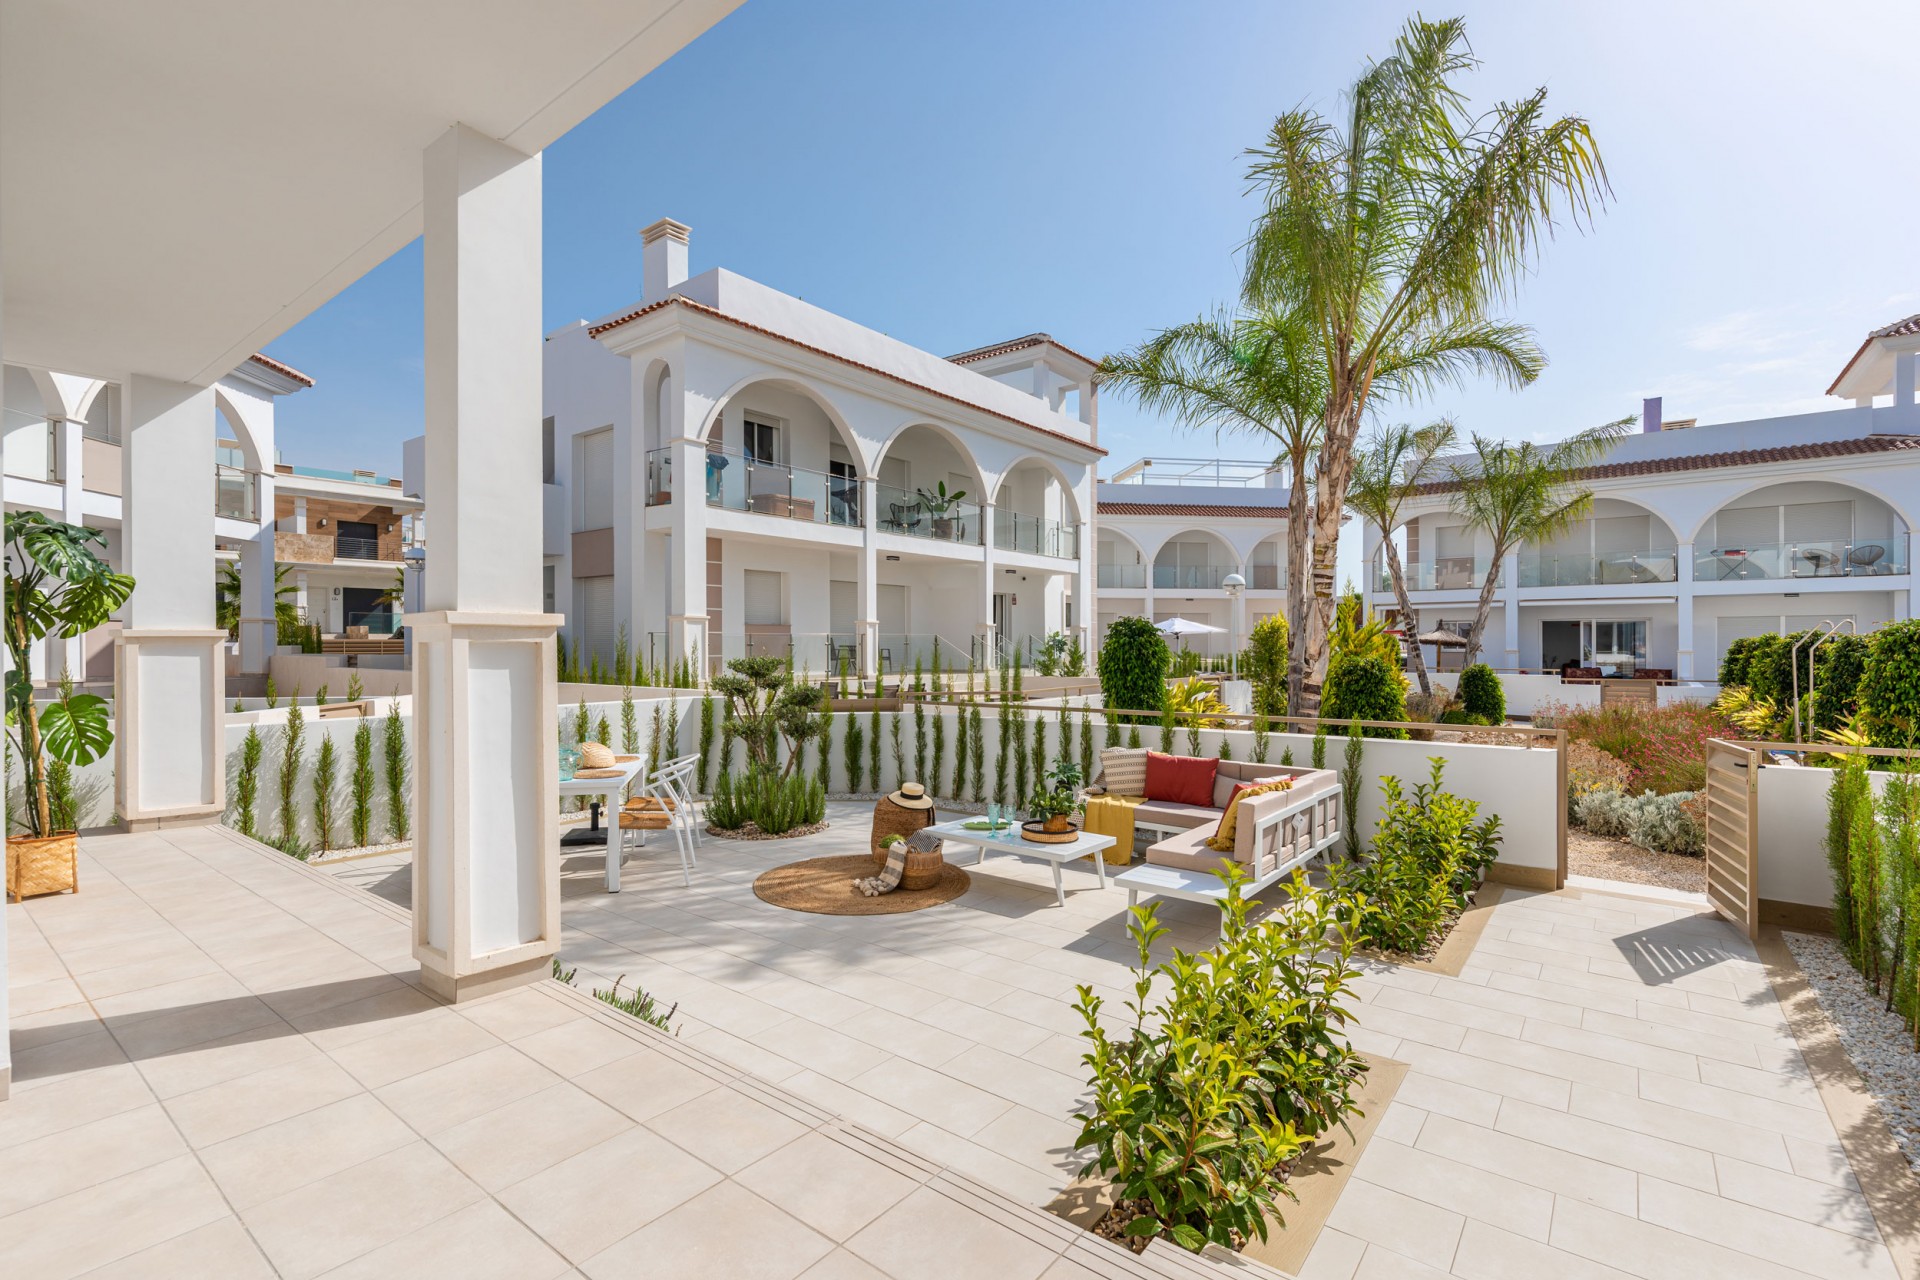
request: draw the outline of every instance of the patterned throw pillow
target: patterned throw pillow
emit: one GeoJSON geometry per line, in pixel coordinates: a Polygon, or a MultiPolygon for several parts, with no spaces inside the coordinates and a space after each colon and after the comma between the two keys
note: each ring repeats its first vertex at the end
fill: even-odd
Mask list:
{"type": "Polygon", "coordinates": [[[1144,796],[1148,751],[1144,748],[1107,748],[1101,752],[1102,781],[1109,795],[1144,796]]]}
{"type": "Polygon", "coordinates": [[[1207,848],[1217,852],[1233,853],[1236,841],[1238,809],[1243,800],[1261,795],[1289,790],[1295,781],[1289,777],[1250,784],[1244,784],[1236,788],[1221,819],[1215,834],[1205,841],[1207,848]]]}

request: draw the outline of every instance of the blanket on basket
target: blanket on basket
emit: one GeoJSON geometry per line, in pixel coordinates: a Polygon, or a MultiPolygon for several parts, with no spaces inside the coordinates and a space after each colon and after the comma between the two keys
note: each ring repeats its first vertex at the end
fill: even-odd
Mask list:
{"type": "Polygon", "coordinates": [[[873,897],[892,892],[898,887],[904,874],[908,852],[930,853],[940,846],[941,838],[927,829],[922,829],[905,840],[889,845],[886,863],[878,875],[855,880],[854,885],[864,896],[873,897]]]}

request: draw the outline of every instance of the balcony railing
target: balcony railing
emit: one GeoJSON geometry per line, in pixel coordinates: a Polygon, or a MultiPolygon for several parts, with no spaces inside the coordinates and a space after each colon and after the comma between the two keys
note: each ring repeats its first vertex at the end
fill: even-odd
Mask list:
{"type": "Polygon", "coordinates": [[[1117,588],[1144,589],[1147,579],[1147,566],[1139,563],[1129,564],[1101,564],[1097,566],[1097,586],[1102,589],[1117,588]]]}
{"type": "MultiPolygon", "coordinates": [[[[837,526],[859,527],[862,523],[860,481],[852,477],[829,474],[798,467],[763,462],[736,451],[710,449],[706,452],[704,485],[708,506],[837,526]]],[[[657,449],[648,454],[648,506],[669,502],[673,493],[673,469],[670,449],[657,449]]]]}
{"type": "MultiPolygon", "coordinates": [[[[1426,562],[1402,563],[1408,591],[1461,590],[1478,590],[1484,581],[1490,563],[1488,558],[1462,556],[1442,558],[1426,562]]],[[[1377,590],[1390,593],[1393,589],[1392,578],[1385,564],[1380,563],[1376,572],[1377,590]]],[[[1504,567],[1497,584],[1504,587],[1504,567]]]]}
{"type": "Polygon", "coordinates": [[[994,514],[994,546],[999,549],[1075,560],[1078,555],[1078,530],[1076,526],[1044,517],[1030,516],[996,507],[994,514]]]}
{"type": "Polygon", "coordinates": [[[339,535],[335,541],[335,554],[338,559],[375,560],[382,559],[378,539],[344,535],[339,535]]]}
{"type": "Polygon", "coordinates": [[[883,532],[976,546],[983,545],[982,513],[979,504],[969,499],[941,501],[936,494],[930,498],[922,491],[910,491],[882,484],[876,486],[877,526],[883,532]]]}
{"type": "Polygon", "coordinates": [[[1156,589],[1219,589],[1225,577],[1236,572],[1236,567],[1229,565],[1212,564],[1200,565],[1162,565],[1156,564],[1153,569],[1153,584],[1156,589]]]}
{"type": "Polygon", "coordinates": [[[216,516],[244,521],[258,520],[255,477],[242,469],[216,463],[216,516]]]}
{"type": "Polygon", "coordinates": [[[1606,553],[1588,556],[1535,552],[1522,553],[1519,559],[1519,582],[1522,587],[1543,587],[1674,583],[1678,575],[1678,552],[1667,550],[1606,553]]]}
{"type": "Polygon", "coordinates": [[[1794,542],[1778,544],[1754,544],[1696,549],[1694,570],[1696,581],[1750,580],[1888,576],[1906,574],[1910,571],[1908,535],[1899,535],[1893,538],[1794,542]]]}
{"type": "Polygon", "coordinates": [[[400,616],[387,608],[369,611],[349,611],[344,616],[344,625],[350,627],[363,625],[367,627],[370,635],[381,636],[396,634],[400,628],[400,616]]]}
{"type": "Polygon", "coordinates": [[[1249,567],[1248,584],[1252,590],[1280,590],[1284,585],[1284,571],[1281,566],[1269,564],[1254,564],[1249,567]]]}

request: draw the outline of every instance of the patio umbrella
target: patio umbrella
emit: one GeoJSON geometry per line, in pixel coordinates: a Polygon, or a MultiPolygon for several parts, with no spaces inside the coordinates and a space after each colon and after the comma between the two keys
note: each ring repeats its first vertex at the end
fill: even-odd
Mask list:
{"type": "Polygon", "coordinates": [[[1155,624],[1157,630],[1168,636],[1181,636],[1203,634],[1223,634],[1226,629],[1176,616],[1155,624]]]}
{"type": "Polygon", "coordinates": [[[1441,647],[1466,647],[1466,638],[1455,632],[1444,630],[1435,630],[1417,636],[1417,643],[1441,647]]]}

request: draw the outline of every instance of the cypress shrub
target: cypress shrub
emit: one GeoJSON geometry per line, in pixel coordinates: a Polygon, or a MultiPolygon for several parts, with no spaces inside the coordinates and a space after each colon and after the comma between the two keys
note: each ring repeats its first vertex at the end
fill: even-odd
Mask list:
{"type": "Polygon", "coordinates": [[[257,837],[256,815],[255,810],[258,794],[259,772],[263,754],[263,743],[256,726],[249,726],[242,748],[240,765],[235,786],[236,808],[236,829],[248,837],[257,837]]]}
{"type": "Polygon", "coordinates": [[[373,737],[371,721],[363,717],[357,725],[353,740],[353,759],[350,774],[350,819],[351,837],[355,847],[365,847],[371,843],[372,797],[375,784],[375,773],[373,759],[373,737]]]}
{"type": "Polygon", "coordinates": [[[405,729],[400,717],[398,702],[390,702],[383,735],[384,772],[388,804],[388,827],[391,840],[404,841],[410,836],[410,800],[408,784],[408,759],[405,729]]]}
{"type": "Polygon", "coordinates": [[[338,783],[338,757],[333,737],[323,730],[314,768],[314,789],[311,801],[312,814],[318,849],[324,852],[333,848],[334,822],[338,783]]]}

